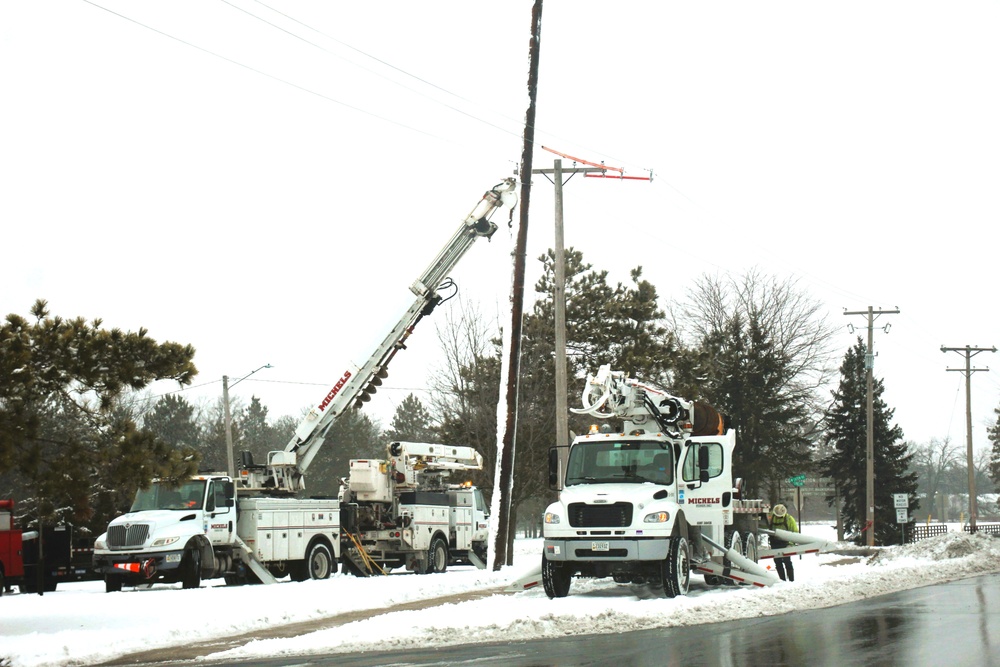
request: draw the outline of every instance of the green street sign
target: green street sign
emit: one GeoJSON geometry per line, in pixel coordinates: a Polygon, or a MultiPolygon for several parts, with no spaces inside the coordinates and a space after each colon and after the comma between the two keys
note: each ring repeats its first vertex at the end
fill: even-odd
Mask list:
{"type": "Polygon", "coordinates": [[[807,476],[803,475],[796,475],[789,478],[788,481],[791,485],[797,487],[803,487],[807,476]]]}

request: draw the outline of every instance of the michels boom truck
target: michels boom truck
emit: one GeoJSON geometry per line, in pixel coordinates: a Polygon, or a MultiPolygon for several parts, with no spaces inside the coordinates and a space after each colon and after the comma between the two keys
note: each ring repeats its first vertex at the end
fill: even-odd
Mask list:
{"type": "Polygon", "coordinates": [[[759,517],[769,509],[759,500],[740,499],[740,480],[734,484],[731,467],[736,435],[717,411],[705,403],[687,401],[603,365],[596,376],[589,376],[582,397],[583,408],[572,412],[623,421],[619,433],[604,428],[576,438],[570,446],[566,470],[562,472],[558,447],[550,450],[549,469],[550,487],[561,489],[558,501],[545,509],[541,580],[549,598],[568,596],[573,577],[612,577],[616,583],[657,584],[668,598],[688,594],[691,572],[703,574],[708,585],[730,584],[771,585],[778,579],[756,563],[757,559],[818,551],[824,542],[786,531],[772,531],[759,527],[759,517]],[[761,534],[776,535],[797,545],[782,549],[762,549],[761,534]]]}
{"type": "Polygon", "coordinates": [[[489,239],[498,227],[489,219],[498,209],[515,205],[515,180],[509,177],[486,193],[423,274],[409,288],[418,297],[363,366],[348,370],[301,422],[285,450],[269,452],[266,463],[256,465],[245,451],[237,480],[223,473],[200,474],[179,484],[156,480],[149,488],[139,490],[129,512],[113,520],[94,545],[94,567],[105,579],[107,592],[120,591],[123,585],[182,582],[184,588],[198,588],[202,579],[223,577],[228,585],[259,581],[270,583],[287,574],[294,580],[328,578],[342,560],[345,568],[360,576],[401,565],[418,572],[441,571],[450,563],[467,562],[483,567],[488,528],[486,507],[477,488],[452,486],[445,481],[448,472],[481,468],[482,458],[470,448],[420,443],[390,443],[385,460],[351,460],[351,474],[338,499],[307,499],[294,497],[305,489],[304,475],[335,421],[346,411],[367,401],[386,376],[389,362],[402,349],[417,323],[446,298],[439,292],[454,285],[446,276],[480,236],[489,239]]]}

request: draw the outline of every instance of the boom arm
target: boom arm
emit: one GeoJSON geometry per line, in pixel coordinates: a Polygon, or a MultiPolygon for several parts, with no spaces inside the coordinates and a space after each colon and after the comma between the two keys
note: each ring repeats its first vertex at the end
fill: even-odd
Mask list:
{"type": "Polygon", "coordinates": [[[596,375],[589,376],[584,388],[581,400],[583,408],[570,410],[577,414],[588,414],[601,419],[620,418],[625,422],[625,428],[630,431],[644,424],[652,417],[658,428],[676,437],[680,437],[681,432],[691,432],[690,418],[693,413],[693,404],[671,395],[663,389],[626,376],[624,372],[610,370],[610,365],[602,365],[596,375]]]}
{"type": "Polygon", "coordinates": [[[359,368],[347,370],[323,398],[303,419],[283,452],[271,452],[266,468],[269,488],[290,492],[304,488],[303,476],[322,445],[330,428],[343,413],[368,401],[387,374],[387,366],[397,352],[406,347],[405,342],[418,322],[444,300],[438,292],[446,276],[480,237],[490,238],[498,227],[488,220],[498,208],[513,206],[516,202],[515,179],[507,178],[484,194],[481,200],[465,218],[455,233],[427,268],[409,288],[418,297],[364,364],[359,368]]]}

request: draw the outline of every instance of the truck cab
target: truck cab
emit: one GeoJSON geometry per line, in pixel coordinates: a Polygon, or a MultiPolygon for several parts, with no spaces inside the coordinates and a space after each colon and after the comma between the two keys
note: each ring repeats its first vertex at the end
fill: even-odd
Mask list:
{"type": "Polygon", "coordinates": [[[94,546],[94,569],[105,576],[106,588],[110,591],[120,590],[122,586],[156,582],[167,583],[182,582],[184,588],[197,588],[202,578],[210,578],[227,569],[227,554],[231,562],[236,522],[235,488],[231,478],[221,474],[203,474],[178,483],[167,480],[154,481],[148,488],[139,490],[129,510],[109,523],[107,532],[98,537],[94,546]]]}

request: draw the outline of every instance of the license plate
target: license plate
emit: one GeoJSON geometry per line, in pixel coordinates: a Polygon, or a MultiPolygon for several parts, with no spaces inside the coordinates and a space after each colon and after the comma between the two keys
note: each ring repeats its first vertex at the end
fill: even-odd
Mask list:
{"type": "Polygon", "coordinates": [[[591,551],[603,551],[605,552],[610,550],[609,542],[606,541],[602,542],[592,542],[591,547],[591,551]]]}

